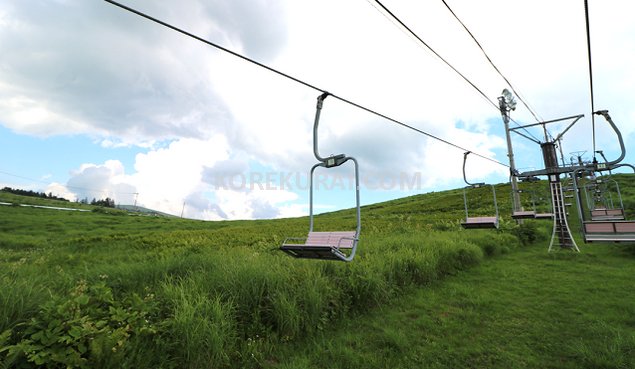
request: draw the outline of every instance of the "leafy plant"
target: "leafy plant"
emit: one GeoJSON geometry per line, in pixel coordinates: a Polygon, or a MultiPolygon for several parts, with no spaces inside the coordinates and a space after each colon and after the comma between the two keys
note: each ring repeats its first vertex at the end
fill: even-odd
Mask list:
{"type": "MultiPolygon", "coordinates": [[[[67,297],[59,296],[53,298],[44,304],[38,314],[16,328],[14,335],[19,336],[16,344],[3,347],[0,352],[6,352],[9,362],[22,366],[28,363],[40,367],[57,367],[61,366],[83,368],[90,368],[101,362],[107,362],[125,353],[130,338],[137,335],[152,335],[157,333],[153,315],[156,308],[153,295],[149,294],[142,298],[135,294],[125,298],[121,301],[114,299],[112,291],[103,281],[90,285],[84,280],[79,280],[67,297]]],[[[3,335],[6,340],[6,331],[3,335]]]]}
{"type": "Polygon", "coordinates": [[[521,224],[514,228],[513,229],[513,233],[516,235],[523,245],[527,245],[546,239],[546,234],[542,233],[536,222],[532,222],[528,221],[521,224]]]}

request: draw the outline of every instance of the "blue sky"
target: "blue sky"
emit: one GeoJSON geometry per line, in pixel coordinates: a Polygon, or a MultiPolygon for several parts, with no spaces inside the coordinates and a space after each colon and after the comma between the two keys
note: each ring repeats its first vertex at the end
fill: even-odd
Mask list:
{"type": "Polygon", "coordinates": [[[134,164],[135,155],[145,150],[138,147],[105,148],[100,145],[85,135],[69,136],[56,136],[44,138],[15,133],[0,124],[0,135],[1,157],[6,158],[2,162],[2,170],[10,174],[29,176],[30,179],[24,179],[23,185],[31,186],[33,179],[45,185],[51,182],[63,183],[68,180],[71,170],[87,162],[100,163],[115,157],[127,167],[132,168],[134,164]]]}
{"type": "MultiPolygon", "coordinates": [[[[132,203],[196,219],[242,219],[299,216],[307,213],[307,189],[294,183],[290,188],[253,185],[240,188],[215,188],[214,179],[222,175],[237,178],[303,178],[314,163],[311,135],[317,92],[100,1],[89,2],[78,0],[39,2],[0,0],[0,167],[0,185],[50,192],[72,199],[109,196],[122,205],[132,203]]],[[[507,164],[503,126],[499,111],[491,104],[508,87],[441,2],[382,2],[485,93],[487,100],[368,1],[226,1],[168,1],[132,0],[124,3],[333,93],[494,160],[507,164]]],[[[546,120],[578,114],[586,114],[566,135],[562,149],[566,158],[579,151],[591,160],[592,145],[589,82],[583,3],[577,0],[520,2],[459,0],[448,2],[480,42],[494,62],[537,113],[546,120]]],[[[358,159],[363,179],[421,178],[421,188],[403,190],[362,187],[362,203],[367,204],[412,194],[461,187],[463,151],[399,126],[329,96],[325,102],[320,128],[320,151],[325,155],[343,152],[358,159]]],[[[635,25],[630,18],[635,8],[629,1],[589,1],[594,71],[595,109],[608,109],[625,138],[630,162],[635,118],[635,25]]],[[[475,181],[506,182],[507,168],[476,156],[470,157],[468,177],[475,181]]],[[[538,145],[514,134],[513,143],[519,169],[538,169],[543,165],[538,145]]],[[[316,196],[316,210],[325,211],[349,207],[355,202],[352,192],[335,188],[316,196]]],[[[596,117],[596,146],[611,159],[618,155],[615,137],[601,117],[596,117]]],[[[520,101],[511,118],[524,125],[536,121],[520,101]]],[[[568,122],[549,126],[555,136],[568,122]]],[[[347,165],[338,178],[346,178],[353,170],[347,165]]],[[[531,132],[542,138],[540,129],[531,132]]]]}

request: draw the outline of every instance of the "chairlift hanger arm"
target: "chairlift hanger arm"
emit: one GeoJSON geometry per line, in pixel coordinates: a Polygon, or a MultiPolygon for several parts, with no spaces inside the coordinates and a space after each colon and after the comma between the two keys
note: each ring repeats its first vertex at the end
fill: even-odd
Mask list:
{"type": "Polygon", "coordinates": [[[466,174],[466,169],[465,171],[466,166],[467,156],[471,153],[470,151],[466,151],[464,154],[463,169],[463,178],[466,184],[473,187],[478,187],[483,186],[486,184],[484,183],[471,183],[467,181],[466,174]]]}
{"type": "Polygon", "coordinates": [[[313,128],[313,147],[314,155],[319,162],[325,162],[327,158],[323,158],[319,153],[318,144],[318,129],[321,112],[323,105],[324,100],[329,96],[329,92],[323,92],[317,99],[316,110],[313,128]]]}
{"type": "Polygon", "coordinates": [[[316,111],[313,129],[313,147],[314,155],[318,161],[320,161],[323,165],[328,168],[338,166],[343,164],[350,159],[343,154],[332,155],[328,157],[323,157],[319,154],[318,141],[318,132],[319,122],[324,101],[331,94],[328,92],[323,92],[317,99],[316,111]]]}
{"type": "Polygon", "coordinates": [[[628,167],[632,169],[635,174],[635,166],[632,165],[627,163],[623,163],[621,164],[611,166],[611,169],[615,169],[623,167],[628,167]]]}
{"type": "MultiPolygon", "coordinates": [[[[606,165],[609,168],[613,167],[624,159],[626,151],[621,133],[617,127],[612,120],[607,110],[600,110],[593,113],[604,117],[616,134],[619,142],[621,153],[618,159],[608,162],[605,157],[606,165]]],[[[605,156],[602,154],[603,158],[605,156]]]]}

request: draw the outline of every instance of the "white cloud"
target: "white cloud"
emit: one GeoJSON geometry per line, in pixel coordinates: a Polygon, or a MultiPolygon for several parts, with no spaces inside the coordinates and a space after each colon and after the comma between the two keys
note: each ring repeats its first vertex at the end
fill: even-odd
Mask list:
{"type": "Polygon", "coordinates": [[[255,188],[257,189],[249,191],[236,191],[224,189],[220,189],[216,191],[215,196],[219,201],[218,205],[227,215],[228,219],[248,219],[271,218],[285,217],[306,215],[306,210],[295,204],[288,204],[298,199],[298,195],[292,192],[279,189],[269,190],[255,188]]]}
{"type": "Polygon", "coordinates": [[[102,164],[87,163],[82,165],[71,173],[71,177],[66,185],[52,184],[48,189],[69,199],[101,199],[108,197],[115,199],[118,204],[132,204],[135,200],[138,205],[176,215],[182,214],[186,217],[210,220],[268,218],[303,215],[306,211],[292,202],[298,199],[298,195],[279,186],[263,183],[245,183],[245,187],[229,188],[216,186],[213,182],[214,175],[227,176],[244,173],[248,168],[243,161],[229,158],[229,149],[226,139],[222,136],[218,135],[208,140],[183,139],[171,142],[168,146],[137,155],[133,173],[127,174],[122,163],[116,160],[109,160],[102,164]]]}
{"type": "Polygon", "coordinates": [[[73,192],[66,187],[68,186],[58,183],[54,182],[47,186],[45,193],[51,193],[55,196],[66,199],[70,201],[76,201],[80,200],[75,192],[73,192]]]}
{"type": "Polygon", "coordinates": [[[198,191],[205,167],[211,166],[220,161],[227,160],[229,156],[229,150],[226,139],[222,136],[218,135],[207,140],[189,139],[183,139],[172,142],[166,147],[150,151],[146,154],[138,154],[135,161],[135,173],[131,175],[129,179],[139,191],[139,202],[148,207],[164,211],[173,214],[179,214],[182,209],[183,201],[194,192],[198,191]]]}
{"type": "MultiPolygon", "coordinates": [[[[244,173],[252,164],[282,172],[308,171],[313,162],[311,132],[318,92],[105,3],[71,0],[62,2],[2,2],[0,12],[0,123],[16,132],[43,137],[66,134],[88,135],[104,147],[139,146],[148,151],[137,156],[134,168],[124,168],[119,160],[83,166],[71,175],[68,185],[111,193],[122,190],[139,193],[138,202],[167,212],[203,218],[243,218],[302,213],[307,208],[293,199],[294,192],[240,191],[214,191],[214,175],[244,173]]],[[[266,0],[156,2],[145,0],[127,4],[331,92],[465,148],[506,163],[504,140],[489,122],[500,119],[498,111],[463,80],[367,2],[266,0]]],[[[450,3],[500,68],[544,120],[585,112],[586,117],[565,135],[564,154],[579,150],[591,151],[590,108],[583,5],[575,0],[519,2],[461,0],[450,3]]],[[[358,158],[362,172],[371,175],[422,172],[426,188],[461,185],[462,151],[406,129],[331,97],[326,100],[320,130],[320,152],[324,155],[343,152],[358,158]]],[[[632,9],[631,3],[590,1],[596,109],[608,108],[630,144],[635,127],[629,124],[635,117],[632,88],[635,84],[632,9]]],[[[384,2],[387,6],[438,52],[463,73],[493,101],[506,86],[470,38],[440,2],[384,2]]],[[[470,157],[469,175],[473,180],[506,179],[507,169],[477,157],[470,157]]],[[[541,165],[539,146],[514,136],[518,165],[541,165]]],[[[616,156],[614,136],[597,116],[597,142],[610,158],[616,156]]],[[[534,122],[529,113],[520,103],[512,118],[522,123],[534,122]]],[[[554,133],[565,127],[555,124],[554,133]]]]}
{"type": "Polygon", "coordinates": [[[109,160],[104,163],[99,165],[93,164],[84,164],[78,169],[71,173],[71,177],[67,183],[66,187],[66,191],[59,185],[55,186],[58,191],[74,194],[73,198],[81,200],[104,199],[107,197],[116,199],[120,202],[126,203],[130,203],[137,189],[134,186],[128,183],[122,163],[116,160],[109,160]]]}

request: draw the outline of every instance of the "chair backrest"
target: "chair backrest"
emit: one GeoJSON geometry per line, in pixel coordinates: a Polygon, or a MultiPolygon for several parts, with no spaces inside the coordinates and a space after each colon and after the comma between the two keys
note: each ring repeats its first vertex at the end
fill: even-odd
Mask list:
{"type": "Polygon", "coordinates": [[[633,221],[624,221],[620,222],[615,222],[614,224],[616,232],[621,233],[635,233],[635,222],[633,221]]]}
{"type": "Polygon", "coordinates": [[[352,231],[344,231],[340,232],[309,232],[306,242],[307,245],[322,246],[326,246],[344,248],[352,248],[354,244],[355,240],[356,232],[352,231]]]}
{"type": "Polygon", "coordinates": [[[615,223],[609,222],[587,222],[585,223],[584,224],[585,232],[588,233],[615,233],[615,227],[612,225],[615,223]]]}

